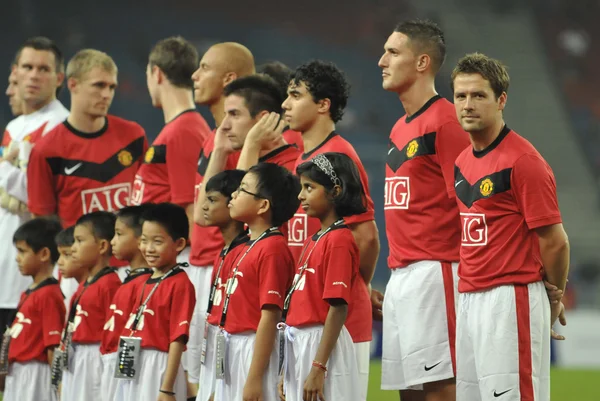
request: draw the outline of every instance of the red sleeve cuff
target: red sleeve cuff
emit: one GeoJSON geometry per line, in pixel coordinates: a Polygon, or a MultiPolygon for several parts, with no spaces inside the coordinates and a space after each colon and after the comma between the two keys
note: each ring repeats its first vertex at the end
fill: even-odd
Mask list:
{"type": "Polygon", "coordinates": [[[345,223],[348,225],[366,222],[375,220],[375,212],[371,210],[361,214],[347,217],[344,218],[345,223]]]}
{"type": "Polygon", "coordinates": [[[534,219],[526,220],[528,228],[532,230],[538,228],[562,223],[561,215],[553,215],[534,219]]]}

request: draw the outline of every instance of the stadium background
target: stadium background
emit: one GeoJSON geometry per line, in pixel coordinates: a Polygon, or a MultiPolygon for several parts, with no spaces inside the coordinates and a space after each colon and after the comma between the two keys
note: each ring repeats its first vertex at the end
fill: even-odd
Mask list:
{"type": "MultiPolygon", "coordinates": [[[[429,18],[438,22],[445,31],[448,49],[446,62],[438,78],[437,90],[450,99],[449,78],[451,69],[458,58],[468,52],[481,51],[508,64],[511,81],[506,119],[509,126],[528,138],[551,164],[557,179],[560,205],[572,248],[572,261],[568,289],[568,326],[561,330],[568,339],[555,347],[552,392],[552,401],[600,401],[600,390],[594,388],[600,379],[600,118],[600,78],[596,71],[600,65],[600,28],[595,20],[600,12],[600,2],[596,0],[349,0],[343,1],[303,0],[300,4],[266,0],[254,3],[241,0],[222,2],[183,0],[105,0],[101,2],[21,0],[3,8],[0,18],[2,29],[0,63],[8,68],[20,43],[29,36],[46,35],[57,42],[68,58],[81,48],[95,48],[111,54],[119,68],[119,87],[110,113],[141,123],[151,141],[162,128],[162,112],[152,108],[145,84],[145,70],[149,49],[157,40],[173,35],[181,35],[195,43],[202,54],[214,42],[238,41],[250,48],[258,64],[276,59],[293,68],[300,63],[315,58],[333,61],[346,72],[352,85],[351,100],[338,130],[354,144],[368,172],[382,244],[382,250],[374,280],[374,287],[384,290],[389,274],[386,264],[387,246],[383,213],[384,159],[390,127],[403,113],[399,99],[382,89],[380,70],[377,65],[385,39],[399,20],[412,17],[429,18]]],[[[377,391],[380,375],[378,334],[375,338],[369,400],[397,400],[396,393],[377,391]]],[[[6,101],[0,110],[0,125],[5,126],[11,118],[6,101]]],[[[68,108],[69,97],[64,89],[59,97],[68,108]]],[[[213,120],[207,109],[199,108],[209,123],[213,120]]]]}

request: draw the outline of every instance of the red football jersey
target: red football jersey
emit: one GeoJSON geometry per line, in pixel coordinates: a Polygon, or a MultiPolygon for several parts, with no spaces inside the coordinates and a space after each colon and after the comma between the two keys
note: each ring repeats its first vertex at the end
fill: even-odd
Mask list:
{"type": "Polygon", "coordinates": [[[299,152],[303,152],[304,150],[304,146],[303,142],[302,135],[300,132],[291,130],[286,130],[282,135],[285,141],[289,144],[294,145],[298,148],[299,152]]]}
{"type": "Polygon", "coordinates": [[[133,270],[125,279],[114,295],[107,314],[107,319],[104,325],[100,349],[101,354],[108,354],[118,351],[119,339],[136,301],[139,286],[144,284],[153,271],[149,268],[133,270]]]}
{"type": "Polygon", "coordinates": [[[297,147],[293,145],[285,145],[278,148],[259,158],[259,162],[264,162],[276,164],[283,167],[292,172],[295,168],[296,162],[301,153],[297,147]]]}
{"type": "Polygon", "coordinates": [[[65,121],[40,139],[32,151],[28,168],[28,178],[29,208],[32,213],[38,215],[58,214],[65,227],[73,225],[82,215],[95,211],[116,211],[129,205],[132,184],[147,147],[147,141],[143,129],[136,123],[112,116],[107,116],[106,124],[102,130],[93,134],[81,133],[65,121]]]}
{"type": "Polygon", "coordinates": [[[110,309],[111,302],[116,292],[121,285],[121,281],[114,269],[110,268],[104,268],[90,283],[86,280],[79,285],[78,292],[72,297],[71,308],[75,299],[79,299],[74,320],[74,330],[72,339],[73,343],[81,343],[85,344],[96,343],[100,343],[102,339],[103,327],[107,319],[110,309]],[[80,298],[78,294],[82,294],[80,298]]]}
{"type": "MultiPolygon", "coordinates": [[[[261,315],[261,308],[266,305],[275,305],[282,309],[285,295],[292,282],[294,271],[294,263],[293,258],[286,244],[285,236],[278,232],[273,232],[260,239],[246,255],[246,252],[255,241],[248,241],[239,252],[239,257],[231,265],[231,270],[227,276],[227,280],[233,280],[231,286],[231,292],[224,330],[231,334],[257,330],[261,315]],[[239,261],[241,261],[234,278],[232,276],[236,266],[239,261]]],[[[219,310],[219,322],[221,312],[219,310]]]]}
{"type": "Polygon", "coordinates": [[[214,283],[217,278],[217,271],[219,274],[212,307],[207,318],[208,323],[217,326],[219,325],[221,317],[226,286],[227,281],[230,275],[241,255],[247,248],[241,245],[246,244],[249,240],[247,233],[243,233],[232,242],[227,253],[224,248],[214,261],[212,274],[211,285],[214,283]],[[223,262],[219,273],[218,271],[222,261],[223,262]]]}
{"type": "MultiPolygon", "coordinates": [[[[352,159],[356,163],[367,199],[367,211],[360,215],[348,217],[345,220],[347,224],[351,224],[374,220],[374,205],[370,195],[368,181],[368,177],[360,159],[351,144],[342,137],[333,131],[322,143],[310,152],[302,154],[297,160],[293,170],[295,172],[298,166],[319,154],[330,152],[336,152],[344,154],[352,159]]],[[[321,226],[320,221],[315,218],[309,217],[300,205],[298,210],[294,216],[288,223],[288,244],[296,262],[298,261],[303,246],[306,240],[320,230],[321,226]]]]}
{"type": "Polygon", "coordinates": [[[538,237],[534,229],[562,222],[557,200],[555,179],[550,167],[530,142],[505,126],[499,136],[492,144],[482,151],[475,151],[470,147],[464,150],[456,160],[455,175],[456,194],[462,230],[459,272],[459,292],[479,291],[506,284],[528,284],[542,280],[542,265],[538,237]]]}
{"type": "Polygon", "coordinates": [[[424,260],[433,260],[455,262],[459,261],[460,237],[459,213],[455,201],[453,168],[455,159],[469,144],[469,138],[458,122],[453,104],[437,95],[431,99],[418,111],[410,116],[404,116],[396,123],[391,132],[386,167],[385,200],[384,205],[387,237],[390,249],[387,265],[391,268],[404,267],[413,262],[424,260]]]}
{"type": "MultiPolygon", "coordinates": [[[[188,341],[190,324],[196,301],[194,287],[184,270],[179,269],[172,273],[160,283],[145,308],[141,318],[133,335],[141,338],[141,348],[150,348],[164,352],[168,352],[170,344],[182,336],[188,341]]],[[[127,322],[122,332],[122,336],[130,336],[132,333],[130,329],[138,309],[146,299],[155,284],[159,282],[161,278],[148,278],[145,282],[138,286],[134,304],[127,322]]]]}
{"type": "Polygon", "coordinates": [[[325,324],[330,305],[327,300],[336,299],[343,299],[349,306],[349,317],[352,312],[352,287],[356,281],[363,281],[358,275],[359,263],[359,252],[352,233],[346,226],[342,225],[333,228],[319,239],[319,234],[314,235],[306,241],[304,255],[298,266],[294,280],[298,282],[292,295],[286,323],[291,326],[299,327],[314,324],[325,324]],[[303,268],[302,278],[296,278],[303,268]]]}
{"type": "Polygon", "coordinates": [[[211,133],[209,126],[201,115],[194,110],[187,110],[167,123],[146,153],[144,161],[135,178],[132,200],[132,204],[137,205],[150,202],[156,203],[169,202],[184,206],[193,203],[197,164],[204,143],[211,133]]]}
{"type": "MultiPolygon", "coordinates": [[[[217,227],[204,227],[194,223],[191,241],[190,264],[194,266],[210,266],[213,262],[223,247],[224,243],[221,233],[217,227]]],[[[211,134],[204,144],[198,164],[196,179],[196,200],[198,195],[200,186],[202,184],[204,177],[214,146],[214,134],[211,134]]],[[[228,157],[225,170],[235,169],[239,158],[240,152],[235,152],[228,157]]]]}
{"type": "Polygon", "coordinates": [[[25,291],[21,296],[20,307],[10,329],[12,339],[10,344],[8,357],[10,362],[24,362],[36,360],[42,362],[48,363],[47,348],[57,346],[60,342],[66,314],[63,297],[57,279],[51,278],[39,284],[36,288],[25,291]]]}

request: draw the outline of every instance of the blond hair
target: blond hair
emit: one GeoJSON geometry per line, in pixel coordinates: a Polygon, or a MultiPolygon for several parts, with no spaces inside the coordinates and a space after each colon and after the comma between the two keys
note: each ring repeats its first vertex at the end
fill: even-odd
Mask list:
{"type": "Polygon", "coordinates": [[[98,67],[109,73],[117,73],[118,69],[112,58],[106,53],[93,49],[84,49],[77,52],[70,60],[67,65],[66,72],[66,77],[67,79],[71,78],[80,79],[93,69],[98,67]]]}

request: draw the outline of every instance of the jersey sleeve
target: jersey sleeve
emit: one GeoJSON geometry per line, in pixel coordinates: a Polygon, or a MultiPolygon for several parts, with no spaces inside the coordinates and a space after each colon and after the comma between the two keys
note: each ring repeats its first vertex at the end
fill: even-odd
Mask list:
{"type": "MultiPolygon", "coordinates": [[[[100,294],[101,298],[99,301],[101,306],[104,310],[105,317],[104,320],[105,322],[112,315],[112,311],[110,310],[110,306],[113,302],[116,293],[121,285],[118,275],[116,280],[111,277],[106,279],[105,285],[103,287],[100,294]]],[[[114,273],[115,276],[118,274],[114,273]]]]}
{"type": "Polygon", "coordinates": [[[59,344],[61,340],[61,333],[65,323],[66,310],[62,295],[59,291],[53,291],[41,304],[42,328],[44,345],[46,348],[55,346],[59,344]]]}
{"type": "Polygon", "coordinates": [[[456,159],[460,154],[470,143],[468,134],[465,132],[457,121],[452,121],[441,126],[438,131],[436,137],[436,152],[446,186],[446,190],[450,199],[455,199],[454,174],[454,167],[456,159]]]}
{"type": "Polygon", "coordinates": [[[556,191],[556,184],[554,176],[550,167],[540,156],[533,154],[526,154],[518,159],[512,170],[511,177],[511,185],[519,208],[525,219],[527,226],[531,229],[561,223],[561,218],[556,191]]]}
{"type": "Polygon", "coordinates": [[[27,191],[29,196],[28,207],[31,213],[42,216],[54,214],[57,209],[57,204],[56,193],[54,185],[54,178],[52,170],[46,159],[44,152],[40,148],[40,146],[34,146],[31,153],[27,173],[27,191]]]}
{"type": "Polygon", "coordinates": [[[266,305],[273,305],[277,306],[281,309],[283,309],[284,298],[288,289],[291,285],[294,268],[293,258],[285,246],[280,252],[273,252],[266,255],[258,261],[258,266],[259,272],[258,276],[259,280],[259,301],[261,309],[266,305]]]}
{"type": "Polygon", "coordinates": [[[181,280],[179,284],[175,286],[172,295],[170,314],[170,321],[169,342],[172,343],[182,336],[185,343],[189,337],[190,324],[196,303],[195,292],[193,285],[184,273],[186,280],[181,280]]]}
{"type": "Polygon", "coordinates": [[[356,249],[352,248],[351,244],[348,241],[346,244],[340,243],[334,245],[326,249],[322,263],[323,271],[323,292],[322,296],[323,300],[342,299],[349,305],[351,298],[351,289],[353,277],[358,270],[358,257],[356,249]]]}
{"type": "Polygon", "coordinates": [[[194,202],[194,194],[196,174],[198,159],[201,151],[202,141],[199,135],[192,130],[182,129],[177,135],[174,135],[167,145],[166,163],[172,203],[182,205],[186,205],[194,202]]]}
{"type": "Polygon", "coordinates": [[[348,225],[360,223],[375,220],[374,202],[371,197],[370,192],[367,174],[360,160],[349,155],[353,160],[357,166],[360,175],[361,183],[363,187],[365,193],[366,199],[366,212],[362,213],[362,214],[345,217],[344,220],[348,225]]]}

